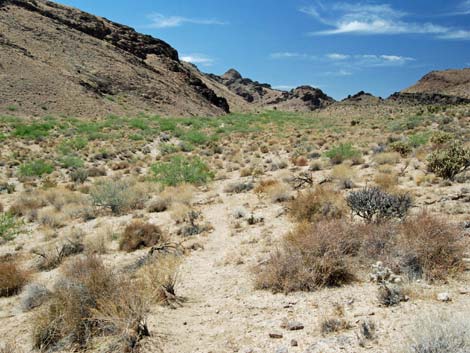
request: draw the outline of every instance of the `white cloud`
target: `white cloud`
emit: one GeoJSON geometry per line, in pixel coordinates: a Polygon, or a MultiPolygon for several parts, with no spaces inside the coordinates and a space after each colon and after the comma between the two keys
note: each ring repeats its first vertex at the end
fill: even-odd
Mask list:
{"type": "Polygon", "coordinates": [[[281,59],[294,58],[305,57],[305,54],[303,54],[292,52],[276,52],[278,53],[274,53],[270,54],[270,58],[275,59],[281,59]]]}
{"type": "Polygon", "coordinates": [[[350,57],[349,55],[334,53],[333,53],[325,55],[328,56],[326,57],[332,60],[345,60],[349,58],[350,57]]]}
{"type": "MultiPolygon", "coordinates": [[[[422,34],[433,35],[437,38],[444,39],[470,39],[470,31],[462,30],[429,23],[417,23],[405,21],[405,18],[408,14],[393,8],[388,4],[375,5],[371,4],[330,3],[326,6],[319,2],[314,6],[299,9],[300,11],[311,16],[321,23],[333,28],[325,30],[309,33],[312,35],[333,35],[346,34],[369,35],[385,34],[389,35],[400,34],[422,34]]],[[[470,14],[470,0],[465,0],[462,6],[467,6],[470,14]]]]}
{"type": "Polygon", "coordinates": [[[221,21],[215,19],[200,19],[190,18],[179,16],[167,16],[158,13],[154,13],[148,16],[152,22],[151,24],[146,27],[153,28],[169,28],[178,27],[184,24],[210,25],[224,25],[228,23],[221,21]]]}
{"type": "Polygon", "coordinates": [[[215,60],[214,59],[202,54],[191,54],[185,55],[183,54],[180,59],[183,61],[185,61],[193,64],[197,64],[208,67],[213,65],[215,60]]]}

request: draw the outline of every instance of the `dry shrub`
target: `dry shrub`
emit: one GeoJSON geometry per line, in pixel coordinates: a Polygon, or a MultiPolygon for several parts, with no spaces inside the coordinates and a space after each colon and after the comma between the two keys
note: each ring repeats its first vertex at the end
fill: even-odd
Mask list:
{"type": "Polygon", "coordinates": [[[380,165],[384,165],[386,164],[390,165],[394,165],[398,163],[401,159],[401,155],[397,152],[383,152],[385,153],[381,153],[374,155],[373,160],[376,163],[380,165]]]}
{"type": "Polygon", "coordinates": [[[424,276],[428,280],[444,280],[450,275],[454,274],[462,270],[462,260],[464,256],[465,248],[462,231],[445,219],[426,212],[422,212],[415,217],[408,219],[401,227],[396,250],[400,258],[398,266],[400,266],[401,270],[413,278],[424,276]]]}
{"type": "Polygon", "coordinates": [[[32,192],[34,191],[28,191],[23,193],[22,193],[17,197],[12,205],[9,210],[10,213],[16,216],[26,216],[29,218],[35,218],[34,213],[39,209],[47,205],[47,201],[44,199],[42,194],[38,191],[32,192]]]}
{"type": "Polygon", "coordinates": [[[262,179],[257,185],[254,190],[254,192],[258,194],[267,193],[270,189],[275,188],[279,185],[279,181],[274,179],[262,179]]]}
{"type": "Polygon", "coordinates": [[[394,173],[380,173],[374,176],[374,183],[380,188],[386,191],[394,191],[398,185],[398,175],[394,173]]]}
{"type": "Polygon", "coordinates": [[[308,166],[308,162],[307,158],[306,158],[302,156],[298,156],[300,157],[293,158],[292,161],[293,164],[298,167],[303,167],[308,166]]]}
{"type": "Polygon", "coordinates": [[[172,187],[166,187],[160,195],[162,198],[170,200],[170,204],[177,203],[186,205],[190,205],[192,201],[195,191],[195,187],[189,184],[183,184],[178,186],[172,187]]]}
{"type": "Polygon", "coordinates": [[[175,289],[177,281],[177,272],[181,262],[181,258],[172,254],[166,254],[146,264],[138,270],[136,276],[144,296],[154,303],[160,304],[173,305],[177,300],[175,289]]]}
{"type": "Polygon", "coordinates": [[[398,352],[403,353],[464,353],[470,351],[470,323],[468,319],[468,313],[462,312],[451,312],[429,313],[429,311],[423,311],[414,321],[411,326],[411,329],[398,352]]]}
{"type": "Polygon", "coordinates": [[[163,234],[161,229],[157,226],[153,224],[140,221],[135,221],[126,226],[120,242],[120,250],[131,252],[141,248],[154,246],[161,242],[163,238],[163,234]]]}
{"type": "Polygon", "coordinates": [[[0,201],[0,212],[1,214],[4,210],[3,202],[2,204],[0,201]]]}
{"type": "Polygon", "coordinates": [[[304,221],[310,221],[310,222],[322,219],[338,219],[343,217],[347,211],[347,207],[344,199],[340,193],[328,187],[323,186],[319,186],[314,189],[299,194],[290,204],[290,213],[294,219],[301,222],[304,221]]]}
{"type": "Polygon", "coordinates": [[[147,210],[148,212],[155,213],[163,212],[169,209],[171,205],[172,201],[170,197],[166,197],[158,196],[157,197],[153,199],[148,203],[147,210]]]}
{"type": "Polygon", "coordinates": [[[47,207],[39,210],[37,217],[38,222],[42,225],[55,229],[63,227],[67,224],[69,220],[67,216],[60,211],[58,211],[52,207],[47,207]]]}
{"type": "Polygon", "coordinates": [[[107,351],[120,352],[134,352],[141,337],[149,334],[145,325],[146,305],[138,291],[134,290],[132,283],[129,279],[118,275],[106,267],[98,257],[92,256],[74,259],[63,268],[62,273],[46,306],[37,312],[33,319],[33,336],[34,348],[42,350],[50,350],[68,348],[86,348],[92,343],[94,338],[100,337],[101,343],[105,336],[109,341],[107,351]]]}
{"type": "Polygon", "coordinates": [[[31,273],[22,269],[17,262],[13,259],[3,259],[0,263],[0,297],[4,297],[11,296],[18,294],[27,283],[31,277],[31,273]]]}
{"type": "Polygon", "coordinates": [[[322,221],[315,224],[300,224],[295,230],[284,237],[281,250],[274,252],[266,263],[257,269],[256,286],[261,289],[270,289],[275,292],[312,291],[324,287],[339,286],[351,282],[354,278],[349,261],[351,256],[356,254],[361,243],[350,236],[348,224],[341,220],[332,220],[330,221],[322,221]]]}
{"type": "Polygon", "coordinates": [[[333,167],[331,174],[331,178],[336,181],[339,185],[340,188],[346,189],[350,189],[353,185],[353,181],[355,178],[357,174],[355,170],[349,165],[344,164],[340,164],[333,167]]]}
{"type": "Polygon", "coordinates": [[[323,319],[320,326],[321,333],[324,335],[333,333],[337,333],[341,331],[346,330],[351,328],[351,324],[349,322],[342,318],[330,317],[323,319]]]}

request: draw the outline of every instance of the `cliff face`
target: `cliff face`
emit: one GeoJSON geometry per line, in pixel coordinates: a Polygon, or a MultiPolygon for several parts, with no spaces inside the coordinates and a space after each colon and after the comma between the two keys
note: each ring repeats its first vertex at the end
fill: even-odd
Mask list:
{"type": "Polygon", "coordinates": [[[203,81],[202,76],[186,67],[179,60],[177,51],[164,41],[138,33],[133,29],[81,11],[44,0],[1,0],[0,5],[0,78],[0,112],[11,111],[27,115],[61,114],[79,116],[101,116],[105,114],[134,114],[140,112],[167,115],[220,115],[230,111],[226,99],[216,95],[203,81]]]}

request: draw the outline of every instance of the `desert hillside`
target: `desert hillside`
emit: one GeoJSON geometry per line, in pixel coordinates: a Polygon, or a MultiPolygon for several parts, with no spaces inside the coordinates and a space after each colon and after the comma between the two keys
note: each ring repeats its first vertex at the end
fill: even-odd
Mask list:
{"type": "Polygon", "coordinates": [[[132,29],[72,8],[46,1],[8,0],[0,2],[0,80],[0,111],[4,113],[30,115],[45,115],[102,116],[108,114],[136,114],[140,112],[169,115],[221,115],[229,111],[226,100],[218,96],[202,82],[201,77],[188,70],[179,60],[177,51],[163,41],[137,33],[132,29]]]}
{"type": "Polygon", "coordinates": [[[464,68],[466,69],[456,70],[434,71],[424,76],[418,83],[402,91],[405,93],[434,93],[465,98],[470,99],[470,68],[464,68]]]}

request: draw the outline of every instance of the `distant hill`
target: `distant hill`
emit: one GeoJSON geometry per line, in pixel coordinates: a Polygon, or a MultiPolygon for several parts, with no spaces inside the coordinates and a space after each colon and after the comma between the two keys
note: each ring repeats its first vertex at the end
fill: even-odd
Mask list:
{"type": "MultiPolygon", "coordinates": [[[[230,69],[224,74],[220,76],[212,74],[206,74],[207,78],[214,82],[227,88],[233,93],[242,98],[245,102],[242,107],[246,105],[260,109],[276,109],[288,111],[309,111],[324,108],[336,101],[327,95],[319,89],[308,86],[300,86],[288,92],[279,90],[273,89],[270,84],[257,82],[248,78],[244,78],[239,72],[234,69],[230,69]]],[[[214,89],[217,93],[222,95],[224,93],[214,89]]]]}
{"type": "Polygon", "coordinates": [[[61,114],[75,116],[102,116],[108,114],[135,114],[139,112],[167,115],[220,115],[230,111],[226,99],[218,96],[203,83],[202,76],[188,69],[179,59],[177,51],[168,44],[158,39],[137,33],[133,29],[81,11],[44,0],[0,0],[0,114],[44,115],[51,114],[61,114]]]}
{"type": "Polygon", "coordinates": [[[470,99],[470,68],[466,68],[464,69],[456,70],[434,71],[426,75],[416,84],[402,91],[402,93],[416,93],[437,94],[449,96],[453,96],[470,99]]]}

